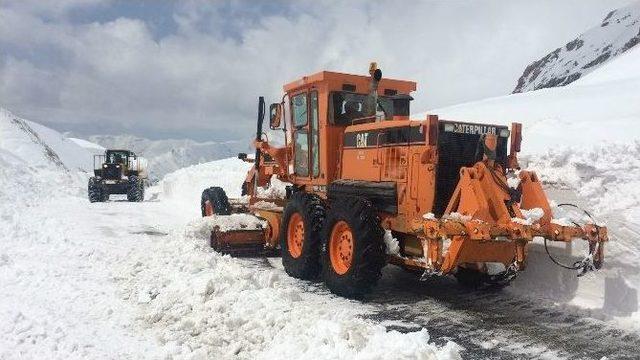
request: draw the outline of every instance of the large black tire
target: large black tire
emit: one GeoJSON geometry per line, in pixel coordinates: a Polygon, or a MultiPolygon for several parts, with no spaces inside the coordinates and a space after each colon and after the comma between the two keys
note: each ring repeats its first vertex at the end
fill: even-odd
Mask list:
{"type": "Polygon", "coordinates": [[[106,189],[102,189],[102,200],[100,201],[104,202],[108,201],[110,195],[106,189]]]}
{"type": "Polygon", "coordinates": [[[311,280],[318,277],[321,271],[320,257],[321,233],[326,211],[324,203],[318,196],[300,191],[293,194],[289,200],[284,210],[280,232],[280,241],[282,260],[285,271],[291,276],[297,278],[305,280],[311,280]],[[303,227],[302,232],[303,234],[301,247],[297,247],[297,251],[290,247],[290,237],[293,236],[291,227],[295,227],[295,223],[290,226],[291,221],[296,218],[301,220],[303,227]]]}
{"type": "Polygon", "coordinates": [[[458,267],[454,275],[459,284],[464,287],[471,289],[478,289],[484,286],[488,277],[486,274],[480,271],[463,267],[458,267]]]}
{"type": "Polygon", "coordinates": [[[322,234],[323,241],[322,252],[323,278],[326,285],[333,293],[350,298],[360,298],[371,291],[381,276],[381,270],[386,265],[384,235],[375,207],[367,199],[354,197],[335,201],[328,212],[322,234]],[[348,225],[352,240],[351,261],[345,272],[341,273],[337,271],[332,262],[331,253],[332,238],[334,228],[338,228],[340,223],[348,225]]]}
{"type": "Polygon", "coordinates": [[[509,285],[510,283],[515,277],[508,279],[501,279],[497,276],[492,276],[484,272],[475,269],[462,267],[459,266],[454,274],[454,276],[461,286],[471,289],[485,289],[500,290],[509,285]]]}
{"type": "Polygon", "coordinates": [[[128,180],[127,199],[130,202],[140,202],[144,200],[144,186],[143,181],[136,176],[130,176],[128,180]]]}
{"type": "Polygon", "coordinates": [[[231,206],[229,202],[228,198],[224,190],[220,187],[211,187],[202,191],[201,200],[201,213],[203,217],[207,216],[212,214],[207,214],[206,207],[207,201],[211,205],[213,214],[221,215],[231,215],[231,206]]]}
{"type": "Polygon", "coordinates": [[[104,196],[104,191],[95,177],[91,177],[88,182],[88,198],[91,203],[97,202],[101,202],[105,201],[104,196]]]}

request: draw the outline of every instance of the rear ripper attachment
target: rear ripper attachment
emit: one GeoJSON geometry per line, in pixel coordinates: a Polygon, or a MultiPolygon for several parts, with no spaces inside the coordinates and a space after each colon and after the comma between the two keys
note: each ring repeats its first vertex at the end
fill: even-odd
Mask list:
{"type": "Polygon", "coordinates": [[[372,290],[380,277],[382,267],[390,263],[422,273],[421,279],[439,275],[453,274],[463,286],[507,285],[527,264],[527,245],[536,238],[567,243],[580,238],[588,243],[589,251],[583,259],[568,266],[550,257],[559,265],[583,273],[600,268],[604,259],[604,243],[608,241],[607,229],[590,220],[581,225],[552,218],[552,211],[537,175],[530,171],[520,170],[517,157],[522,139],[522,126],[516,122],[510,127],[443,120],[432,114],[421,120],[409,120],[409,108],[416,82],[386,79],[373,62],[368,76],[320,72],[285,85],[283,99],[269,107],[269,123],[272,130],[282,129],[285,133],[283,146],[271,146],[262,129],[266,109],[263,98],[259,98],[257,131],[253,144],[256,150],[254,158],[240,153],[239,159],[253,164],[241,187],[244,198],[230,201],[220,187],[212,187],[203,192],[201,207],[203,216],[213,216],[211,243],[216,250],[237,255],[251,255],[280,250],[285,271],[295,278],[313,279],[320,275],[331,292],[348,297],[361,297],[372,290]],[[285,183],[287,189],[273,190],[285,183]]]}

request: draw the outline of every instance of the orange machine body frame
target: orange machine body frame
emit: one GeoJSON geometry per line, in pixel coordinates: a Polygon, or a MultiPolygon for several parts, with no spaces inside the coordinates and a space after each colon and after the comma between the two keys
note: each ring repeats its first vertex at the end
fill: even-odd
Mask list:
{"type": "MultiPolygon", "coordinates": [[[[522,270],[526,259],[526,246],[536,235],[555,241],[570,241],[574,238],[583,238],[594,246],[607,240],[606,228],[589,225],[582,227],[565,227],[552,223],[549,204],[535,173],[524,171],[520,172],[522,199],[520,203],[510,202],[510,195],[501,183],[506,184],[505,171],[491,159],[486,158],[471,167],[463,167],[460,171],[460,179],[443,217],[439,219],[425,215],[433,212],[437,177],[439,120],[437,116],[426,116],[424,120],[411,120],[407,117],[395,117],[391,120],[364,119],[363,124],[356,121],[346,125],[335,125],[330,122],[330,93],[348,90],[360,94],[369,94],[371,77],[323,71],[284,85],[284,106],[287,144],[283,147],[272,147],[266,139],[253,143],[256,147],[269,156],[269,160],[263,158],[259,167],[249,172],[246,183],[250,183],[257,173],[259,186],[267,185],[272,174],[300,189],[315,194],[328,201],[327,188],[334,180],[350,180],[394,183],[397,191],[397,213],[379,212],[382,226],[407,238],[400,246],[411,247],[413,256],[391,255],[389,262],[412,268],[420,268],[443,273],[453,272],[459,266],[489,262],[498,262],[508,266],[515,263],[522,270]],[[315,174],[311,169],[314,160],[312,150],[304,154],[307,158],[308,176],[297,175],[293,170],[296,151],[293,140],[296,131],[307,134],[309,149],[313,149],[312,141],[318,141],[318,170],[315,174]],[[291,99],[305,93],[310,114],[312,93],[317,100],[317,129],[312,129],[313,123],[309,114],[306,126],[293,127],[291,116],[293,104],[291,99]],[[383,130],[395,129],[409,134],[408,140],[382,144],[375,137],[383,130]],[[545,215],[536,223],[527,223],[519,209],[541,208],[545,215]],[[355,142],[346,144],[344,138],[355,135],[355,142]],[[411,134],[420,134],[415,142],[411,134]],[[451,243],[446,249],[443,242],[451,243]]],[[[275,209],[259,208],[256,204],[262,200],[254,196],[250,201],[253,210],[270,223],[265,231],[266,246],[278,247],[278,234],[281,230],[282,207],[275,209]]],[[[377,91],[379,97],[390,93],[407,95],[416,90],[416,82],[388,79],[381,79],[377,91]]],[[[511,144],[506,166],[511,169],[518,169],[517,153],[520,149],[521,125],[514,122],[511,129],[511,144]]],[[[600,245],[594,260],[602,262],[603,253],[600,245]]],[[[495,147],[495,139],[489,136],[488,147],[495,147]]]]}

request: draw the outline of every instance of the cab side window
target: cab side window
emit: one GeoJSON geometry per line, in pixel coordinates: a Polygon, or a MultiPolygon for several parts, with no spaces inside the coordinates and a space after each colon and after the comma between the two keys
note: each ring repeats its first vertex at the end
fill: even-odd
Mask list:
{"type": "Polygon", "coordinates": [[[295,132],[294,137],[295,147],[294,151],[295,163],[294,170],[296,175],[301,176],[309,176],[309,153],[308,134],[306,130],[299,130],[295,132]]]}
{"type": "Polygon", "coordinates": [[[308,116],[307,111],[308,108],[307,103],[307,96],[306,92],[301,94],[297,95],[292,98],[293,116],[293,124],[295,128],[301,127],[306,125],[308,120],[307,121],[308,116]]]}
{"type": "Polygon", "coordinates": [[[312,174],[314,178],[318,177],[320,172],[319,155],[319,138],[318,133],[319,129],[318,108],[318,92],[313,90],[310,94],[311,116],[311,133],[312,155],[313,174],[312,174]]]}

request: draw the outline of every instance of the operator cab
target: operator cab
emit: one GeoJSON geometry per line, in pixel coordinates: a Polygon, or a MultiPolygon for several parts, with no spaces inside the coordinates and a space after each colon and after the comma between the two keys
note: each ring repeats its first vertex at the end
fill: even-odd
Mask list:
{"type": "Polygon", "coordinates": [[[129,162],[129,158],[136,158],[136,154],[128,150],[107,150],[105,153],[106,164],[115,164],[128,165],[129,162]]]}
{"type": "Polygon", "coordinates": [[[325,71],[304,77],[284,86],[285,95],[281,103],[272,104],[270,108],[270,126],[273,130],[283,128],[287,130],[286,141],[290,142],[293,153],[290,176],[296,183],[323,187],[339,177],[339,152],[335,151],[341,146],[345,129],[350,125],[397,120],[409,120],[409,113],[411,97],[410,93],[416,90],[416,82],[385,78],[381,79],[381,72],[373,65],[370,72],[372,76],[365,76],[325,71]],[[374,74],[379,74],[374,87],[371,80],[374,74]]]}

